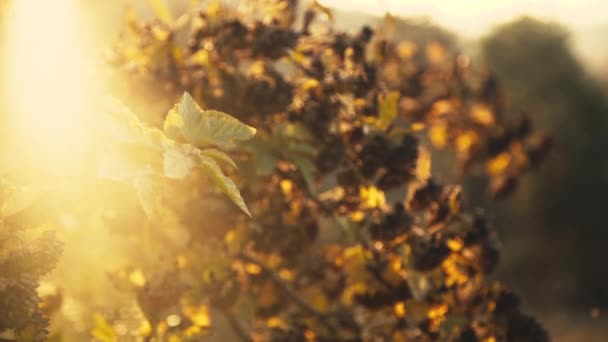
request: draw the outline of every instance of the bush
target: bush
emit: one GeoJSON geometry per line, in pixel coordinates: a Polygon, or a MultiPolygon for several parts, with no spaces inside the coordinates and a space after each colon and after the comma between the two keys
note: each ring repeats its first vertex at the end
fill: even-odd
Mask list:
{"type": "MultiPolygon", "coordinates": [[[[115,70],[124,76],[129,106],[146,115],[136,116],[120,105],[110,104],[106,135],[112,160],[122,166],[116,170],[102,163],[104,177],[132,186],[143,210],[119,212],[117,219],[143,230],[141,236],[117,230],[115,240],[129,241],[129,264],[108,274],[114,285],[129,296],[145,329],[117,309],[94,315],[93,336],[105,342],[131,335],[168,340],[200,340],[206,336],[223,340],[287,341],[312,340],[364,340],[547,341],[547,334],[534,318],[521,313],[517,296],[503,286],[487,280],[499,260],[496,238],[481,212],[468,209],[460,185],[444,185],[431,176],[431,152],[443,150],[455,155],[454,167],[463,173],[485,174],[494,197],[506,196],[515,186],[519,175],[540,163],[549,147],[549,139],[533,132],[527,118],[509,127],[500,123],[504,106],[497,80],[472,71],[468,57],[452,51],[436,40],[420,46],[411,41],[392,41],[389,34],[364,27],[354,36],[333,30],[330,10],[314,3],[299,16],[296,1],[269,1],[262,7],[237,11],[214,2],[209,7],[191,11],[175,20],[165,8],[157,6],[158,18],[143,23],[132,16],[111,57],[115,70]],[[165,116],[157,110],[178,102],[165,116]]],[[[119,204],[103,204],[126,209],[127,197],[119,204]]]]}

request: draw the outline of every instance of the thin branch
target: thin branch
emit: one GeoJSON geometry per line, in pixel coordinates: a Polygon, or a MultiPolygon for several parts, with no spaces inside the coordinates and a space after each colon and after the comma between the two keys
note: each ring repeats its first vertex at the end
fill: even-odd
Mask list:
{"type": "Polygon", "coordinates": [[[236,317],[232,313],[225,310],[220,310],[226,319],[231,328],[241,341],[246,342],[248,342],[253,341],[252,340],[246,329],[236,317]]]}
{"type": "Polygon", "coordinates": [[[255,264],[260,267],[263,272],[264,273],[271,278],[271,279],[290,299],[304,310],[310,314],[319,318],[323,321],[327,314],[321,312],[308,303],[308,302],[301,297],[297,293],[293,288],[282,279],[270,268],[254,256],[244,252],[240,252],[237,256],[242,259],[248,262],[255,264]]]}

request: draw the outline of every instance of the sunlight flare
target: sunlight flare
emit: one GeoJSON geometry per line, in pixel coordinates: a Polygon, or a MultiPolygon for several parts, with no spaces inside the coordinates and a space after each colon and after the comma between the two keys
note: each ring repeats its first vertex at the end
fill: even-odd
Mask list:
{"type": "Polygon", "coordinates": [[[90,56],[90,49],[85,39],[86,35],[79,2],[72,0],[41,1],[37,0],[11,1],[6,22],[7,43],[5,84],[10,85],[7,89],[7,114],[5,119],[11,133],[8,143],[10,152],[16,153],[21,161],[40,163],[53,163],[52,167],[72,168],[75,161],[86,151],[88,129],[85,127],[91,127],[92,109],[89,100],[99,86],[92,75],[96,60],[90,56]]]}

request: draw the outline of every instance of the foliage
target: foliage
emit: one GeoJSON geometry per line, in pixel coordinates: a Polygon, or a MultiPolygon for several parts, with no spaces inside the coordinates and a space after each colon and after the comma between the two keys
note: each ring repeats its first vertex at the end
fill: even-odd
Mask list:
{"type": "Polygon", "coordinates": [[[61,253],[61,245],[52,232],[44,227],[34,228],[25,225],[19,217],[36,199],[37,191],[27,187],[18,187],[1,179],[0,187],[0,332],[7,331],[19,340],[27,341],[44,339],[47,335],[46,327],[48,323],[39,305],[40,298],[36,292],[40,278],[52,270],[61,253]]]}
{"type": "MultiPolygon", "coordinates": [[[[528,119],[508,127],[501,122],[504,106],[495,79],[474,72],[466,55],[455,53],[436,40],[421,46],[409,40],[395,41],[367,27],[352,35],[333,30],[330,11],[314,2],[300,15],[297,1],[269,1],[236,10],[213,1],[176,19],[158,0],[153,3],[160,17],[144,23],[131,14],[124,32],[113,51],[112,64],[126,81],[130,99],[163,102],[181,98],[175,106],[142,110],[139,117],[118,103],[107,104],[107,121],[98,128],[109,146],[98,160],[100,175],[117,183],[127,184],[143,210],[128,210],[128,193],[120,203],[107,203],[99,196],[97,208],[112,208],[114,227],[115,245],[123,244],[127,261],[121,267],[106,271],[113,285],[127,298],[119,304],[110,301],[91,316],[90,333],[100,341],[113,341],[130,336],[173,341],[202,339],[272,341],[446,340],[463,341],[547,341],[547,334],[533,317],[521,313],[517,296],[503,286],[486,280],[498,263],[497,241],[482,213],[467,208],[460,185],[444,185],[432,176],[431,152],[443,150],[455,155],[458,171],[486,175],[492,195],[502,197],[513,189],[520,175],[538,164],[549,147],[546,138],[532,132],[528,119]]],[[[142,101],[132,100],[128,107],[143,108],[142,101]]]]}

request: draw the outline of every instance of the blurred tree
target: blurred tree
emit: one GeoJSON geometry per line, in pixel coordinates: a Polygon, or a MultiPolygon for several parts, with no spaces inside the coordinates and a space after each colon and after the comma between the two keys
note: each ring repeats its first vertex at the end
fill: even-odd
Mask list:
{"type": "Polygon", "coordinates": [[[509,95],[511,109],[507,116],[513,120],[526,110],[534,113],[534,121],[556,138],[556,151],[547,162],[542,176],[531,175],[516,196],[511,199],[513,210],[509,213],[510,220],[499,220],[502,231],[509,231],[506,244],[521,250],[509,252],[519,255],[513,263],[507,264],[507,272],[518,286],[525,287],[530,299],[537,303],[552,304],[563,301],[572,304],[599,306],[608,306],[608,274],[598,271],[608,268],[608,250],[605,245],[608,232],[603,226],[605,221],[604,205],[608,187],[608,159],[604,150],[608,140],[608,101],[598,81],[588,75],[572,51],[567,30],[558,25],[529,18],[524,18],[499,27],[482,41],[482,54],[488,65],[496,74],[509,95]],[[530,232],[528,228],[518,228],[518,221],[513,222],[513,217],[535,223],[535,232],[530,232]]]}

